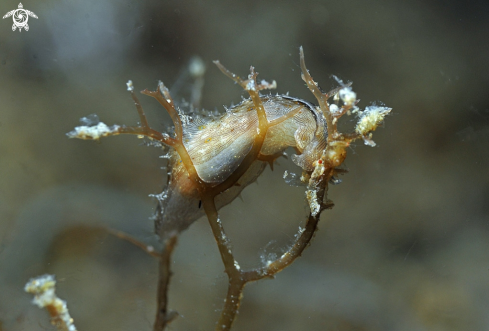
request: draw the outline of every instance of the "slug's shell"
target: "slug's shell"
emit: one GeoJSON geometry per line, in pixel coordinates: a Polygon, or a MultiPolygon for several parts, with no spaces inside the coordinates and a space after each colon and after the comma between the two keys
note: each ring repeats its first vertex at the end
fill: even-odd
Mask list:
{"type": "MultiPolygon", "coordinates": [[[[237,168],[251,149],[258,129],[258,118],[252,100],[245,100],[221,116],[208,120],[195,118],[184,126],[183,140],[200,178],[208,183],[217,185],[227,179],[237,168]]],[[[263,96],[262,101],[269,122],[295,111],[295,115],[276,125],[269,128],[260,153],[264,155],[274,155],[282,152],[289,147],[294,147],[300,155],[294,157],[294,161],[305,170],[310,170],[312,163],[317,157],[316,149],[326,143],[326,129],[321,114],[318,114],[314,106],[305,101],[287,96],[263,96]]],[[[157,232],[163,239],[185,229],[205,213],[200,206],[198,192],[193,182],[188,178],[188,174],[178,154],[174,152],[170,160],[171,171],[167,190],[160,201],[155,223],[157,232]]],[[[233,201],[247,185],[255,181],[265,168],[265,162],[256,160],[234,186],[216,197],[216,205],[218,209],[233,201]]]]}

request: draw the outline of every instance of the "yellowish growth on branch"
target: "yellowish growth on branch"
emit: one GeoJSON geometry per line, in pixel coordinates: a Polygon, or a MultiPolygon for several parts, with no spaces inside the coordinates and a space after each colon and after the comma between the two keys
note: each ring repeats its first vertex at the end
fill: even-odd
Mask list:
{"type": "Polygon", "coordinates": [[[25,291],[34,295],[33,304],[37,305],[40,308],[45,308],[51,316],[51,323],[60,331],[76,331],[77,329],[73,323],[73,319],[70,315],[65,301],[58,298],[55,292],[55,287],[56,283],[55,276],[46,274],[29,280],[25,286],[25,291]]]}

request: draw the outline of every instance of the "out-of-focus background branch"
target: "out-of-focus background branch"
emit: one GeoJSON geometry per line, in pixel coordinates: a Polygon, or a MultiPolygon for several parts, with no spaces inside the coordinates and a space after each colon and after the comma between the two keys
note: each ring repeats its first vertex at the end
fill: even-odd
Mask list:
{"type": "MultiPolygon", "coordinates": [[[[244,76],[254,64],[262,79],[277,80],[279,92],[315,101],[300,78],[298,47],[302,44],[311,73],[326,91],[336,85],[331,73],[353,83],[363,106],[382,101],[394,111],[374,137],[379,147],[353,146],[346,161],[350,173],[342,177],[344,183],[329,190],[336,207],[324,213],[319,233],[302,258],[274,279],[248,285],[235,330],[485,330],[489,328],[489,215],[489,129],[488,66],[489,5],[484,1],[189,1],[63,1],[23,2],[24,8],[33,11],[39,18],[29,18],[29,32],[11,32],[11,17],[0,22],[0,330],[33,330],[50,326],[44,312],[31,306],[22,286],[30,277],[45,273],[57,274],[59,295],[67,300],[79,330],[151,330],[154,313],[158,263],[138,249],[88,226],[108,226],[128,232],[150,243],[155,241],[150,220],[154,204],[146,195],[160,192],[166,177],[159,149],[138,146],[142,143],[132,137],[108,138],[100,144],[66,139],[65,133],[77,125],[79,118],[95,112],[106,124],[134,124],[138,117],[124,83],[131,78],[138,90],[155,88],[159,78],[170,87],[193,55],[200,55],[208,66],[202,104],[210,110],[241,101],[242,91],[210,64],[217,58],[231,70],[244,76]]],[[[302,188],[287,187],[282,178],[283,171],[296,169],[287,161],[280,159],[278,169],[266,173],[243,193],[243,199],[224,209],[222,217],[242,267],[257,266],[273,254],[280,254],[292,241],[306,209],[302,188]]],[[[174,276],[170,292],[170,307],[182,315],[172,325],[172,330],[211,330],[217,318],[225,295],[226,279],[208,224],[202,219],[181,236],[175,252],[174,276]]],[[[153,99],[139,97],[153,126],[164,131],[171,121],[153,99]]],[[[0,5],[0,15],[18,7],[17,1],[5,0],[0,5]]]]}

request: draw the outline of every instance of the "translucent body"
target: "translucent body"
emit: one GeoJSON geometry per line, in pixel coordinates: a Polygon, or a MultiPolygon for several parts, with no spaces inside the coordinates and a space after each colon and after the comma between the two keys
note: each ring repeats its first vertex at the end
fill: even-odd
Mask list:
{"type": "MultiPolygon", "coordinates": [[[[255,181],[265,168],[266,164],[282,154],[287,147],[294,147],[298,154],[293,157],[293,161],[307,171],[313,170],[313,162],[320,157],[320,152],[325,149],[327,134],[322,115],[317,112],[316,107],[305,101],[283,95],[281,96],[265,96],[261,98],[269,123],[288,114],[294,115],[269,128],[258,159],[254,161],[245,174],[238,180],[237,184],[216,197],[216,205],[218,209],[233,201],[245,187],[255,181]]],[[[252,100],[247,100],[229,110],[222,116],[209,120],[195,119],[184,125],[183,141],[200,178],[207,183],[216,185],[223,182],[235,171],[252,147],[258,128],[257,114],[252,100]]],[[[193,181],[189,179],[187,171],[177,153],[173,152],[170,161],[171,170],[168,187],[161,196],[160,203],[155,219],[156,232],[164,239],[185,229],[204,214],[197,189],[193,181]]]]}

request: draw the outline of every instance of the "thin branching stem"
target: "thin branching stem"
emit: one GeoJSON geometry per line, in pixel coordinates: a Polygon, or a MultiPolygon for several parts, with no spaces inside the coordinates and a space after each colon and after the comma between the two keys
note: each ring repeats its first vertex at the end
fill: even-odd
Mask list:
{"type": "Polygon", "coordinates": [[[166,240],[163,250],[160,252],[156,251],[153,246],[147,245],[130,235],[120,231],[104,227],[107,232],[138,247],[151,256],[158,258],[158,273],[157,298],[157,308],[155,321],[153,331],[163,331],[166,327],[178,314],[174,311],[168,310],[168,292],[170,280],[172,274],[170,266],[171,264],[171,257],[177,242],[177,235],[173,236],[166,240]]]}
{"type": "MultiPolygon", "coordinates": [[[[255,270],[247,271],[241,270],[233,255],[231,246],[220,221],[214,199],[217,195],[235,184],[247,170],[253,161],[260,159],[260,152],[268,130],[272,126],[294,116],[299,110],[269,123],[259,93],[259,88],[267,88],[262,86],[257,89],[256,79],[257,75],[252,66],[248,81],[244,81],[217,61],[215,63],[224,74],[232,79],[248,91],[256,109],[258,117],[258,131],[251,149],[236,171],[225,181],[211,189],[208,196],[201,195],[203,205],[219,249],[225,270],[228,275],[228,291],[225,304],[215,330],[230,330],[235,319],[241,301],[243,288],[247,282],[258,280],[265,277],[270,277],[287,267],[299,256],[308,245],[313,237],[320,217],[320,213],[314,216],[310,214],[304,230],[291,248],[275,261],[271,261],[265,267],[255,270]]],[[[323,201],[326,186],[333,172],[329,169],[319,181],[318,200],[323,201]]],[[[303,55],[301,64],[305,67],[303,55]]]]}
{"type": "Polygon", "coordinates": [[[147,118],[141,105],[138,98],[137,97],[134,92],[132,88],[130,91],[132,99],[134,100],[137,111],[140,118],[140,123],[142,128],[145,130],[149,131],[150,129],[147,119],[147,118]]]}
{"type": "Polygon", "coordinates": [[[232,253],[232,249],[230,245],[229,240],[226,235],[218,214],[214,199],[213,197],[203,196],[202,199],[202,204],[205,211],[219,250],[226,272],[230,278],[239,274],[239,271],[237,267],[237,264],[232,253]]]}
{"type": "Polygon", "coordinates": [[[223,309],[218,322],[216,326],[216,330],[225,331],[230,330],[235,319],[241,300],[243,287],[246,283],[243,279],[243,274],[240,270],[239,264],[235,260],[229,240],[226,235],[223,227],[218,215],[218,212],[215,204],[214,197],[208,197],[204,196],[201,200],[219,250],[225,269],[225,271],[228,276],[228,291],[223,309]]]}
{"type": "Polygon", "coordinates": [[[289,250],[284,253],[280,258],[274,261],[270,261],[266,266],[255,270],[249,271],[244,274],[244,277],[247,282],[252,281],[256,281],[263,278],[270,277],[281,271],[294,262],[294,260],[300,257],[305,248],[307,247],[314,235],[320,218],[320,214],[313,216],[310,214],[306,223],[304,230],[298,239],[289,250]]]}
{"type": "Polygon", "coordinates": [[[243,277],[238,277],[229,279],[228,290],[224,306],[219,319],[216,327],[216,331],[225,331],[230,330],[236,318],[237,313],[241,304],[242,294],[246,281],[241,278],[243,277]]]}
{"type": "Polygon", "coordinates": [[[160,81],[158,85],[157,91],[150,91],[146,89],[140,92],[143,94],[154,97],[167,111],[173,121],[176,139],[182,142],[183,132],[182,123],[180,117],[176,108],[175,108],[173,100],[170,95],[165,85],[160,81]]]}
{"type": "Polygon", "coordinates": [[[175,235],[166,240],[164,250],[160,253],[159,264],[159,274],[157,290],[157,311],[153,331],[162,331],[166,328],[167,324],[173,320],[178,315],[176,312],[168,310],[168,291],[170,280],[172,273],[170,268],[171,260],[171,256],[177,242],[177,236],[175,235]]]}
{"type": "Polygon", "coordinates": [[[304,52],[302,46],[300,48],[300,66],[302,71],[302,75],[303,79],[306,83],[309,89],[314,95],[318,101],[320,107],[326,120],[328,133],[328,143],[332,141],[333,137],[332,133],[335,131],[333,125],[333,119],[331,114],[329,110],[329,106],[327,100],[329,98],[328,94],[322,92],[317,83],[313,79],[308,70],[305,64],[304,52]]]}
{"type": "Polygon", "coordinates": [[[196,184],[200,192],[204,191],[205,184],[198,175],[192,160],[183,142],[183,129],[181,120],[177,110],[176,109],[167,88],[160,81],[157,91],[150,91],[146,89],[141,92],[141,93],[155,98],[160,104],[164,106],[173,121],[175,130],[175,138],[170,146],[174,148],[179,155],[190,177],[196,184]]]}
{"type": "Polygon", "coordinates": [[[297,108],[280,117],[275,119],[276,120],[269,121],[269,128],[276,125],[280,124],[285,121],[293,117],[299,113],[300,111],[301,113],[301,107],[297,107],[297,108]]]}
{"type": "Polygon", "coordinates": [[[156,251],[154,247],[150,245],[147,245],[143,242],[142,242],[128,234],[124,232],[106,227],[102,228],[110,234],[117,237],[118,238],[126,241],[138,247],[142,250],[149,255],[153,257],[160,258],[161,254],[157,251],[156,251]]]}

